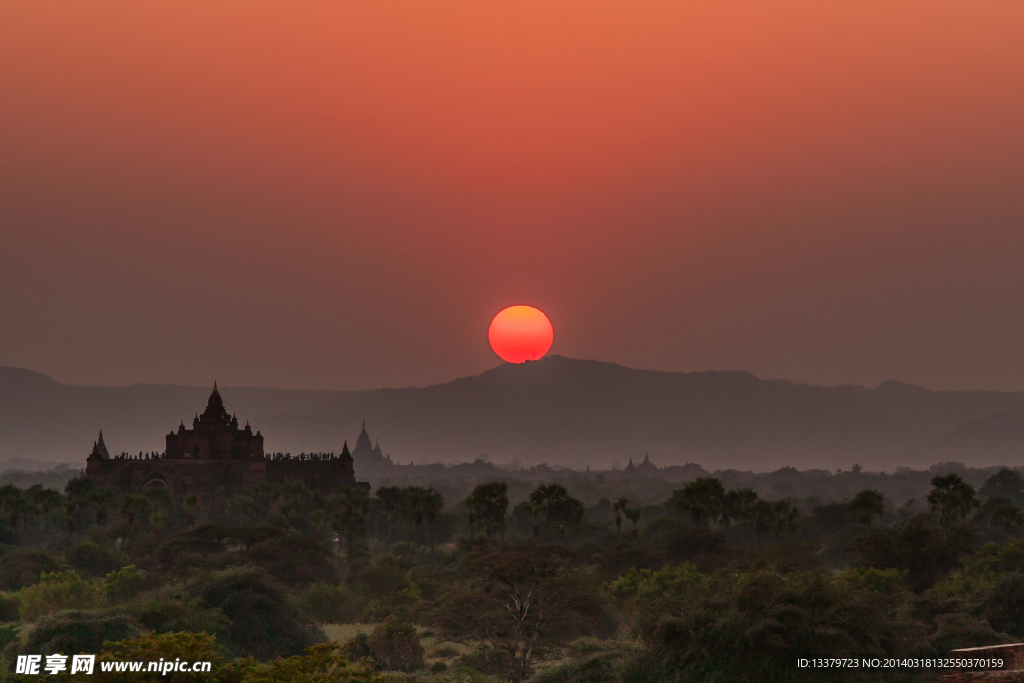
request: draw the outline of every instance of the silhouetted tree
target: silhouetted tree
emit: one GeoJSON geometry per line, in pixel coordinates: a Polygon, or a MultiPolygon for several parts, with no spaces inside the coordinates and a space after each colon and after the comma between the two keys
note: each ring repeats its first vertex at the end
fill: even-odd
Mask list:
{"type": "Polygon", "coordinates": [[[97,488],[92,491],[91,498],[96,507],[96,524],[103,526],[107,521],[107,506],[112,497],[112,493],[109,489],[103,488],[97,488]]]}
{"type": "Polygon", "coordinates": [[[740,488],[742,489],[731,490],[725,494],[723,502],[723,512],[721,518],[723,525],[727,527],[734,521],[746,523],[752,521],[754,513],[754,506],[758,499],[757,493],[750,488],[740,488]]]}
{"type": "Polygon", "coordinates": [[[615,514],[615,521],[618,534],[621,536],[622,515],[628,507],[628,499],[625,497],[621,497],[612,503],[612,508],[615,514]]]}
{"type": "Polygon", "coordinates": [[[184,497],[184,503],[186,510],[186,521],[189,528],[193,527],[195,523],[194,511],[198,502],[198,498],[196,493],[190,493],[184,497]]]}
{"type": "Polygon", "coordinates": [[[134,540],[134,529],[137,519],[145,515],[149,508],[149,501],[144,497],[131,494],[125,494],[121,500],[121,513],[125,518],[129,528],[130,537],[134,540]]]}
{"type": "Polygon", "coordinates": [[[390,543],[392,539],[392,523],[394,514],[401,511],[403,495],[401,487],[393,486],[377,488],[376,497],[385,512],[388,525],[387,536],[387,542],[390,543]]]}
{"type": "Polygon", "coordinates": [[[1024,512],[1018,507],[1007,501],[1006,503],[998,506],[993,510],[990,519],[990,525],[1000,527],[1008,532],[1014,527],[1024,526],[1024,512]]]}
{"type": "Polygon", "coordinates": [[[987,479],[979,491],[979,495],[984,498],[994,498],[999,497],[1008,499],[1019,506],[1024,504],[1024,477],[1019,472],[1004,468],[987,479]]]}
{"type": "Polygon", "coordinates": [[[472,522],[484,522],[487,539],[491,537],[495,529],[500,530],[504,544],[505,519],[509,502],[507,494],[508,488],[506,482],[490,482],[476,486],[464,503],[471,520],[471,538],[472,536],[472,522]]]}
{"type": "Polygon", "coordinates": [[[700,526],[708,527],[711,521],[717,521],[721,519],[723,512],[726,492],[718,478],[702,477],[685,485],[683,489],[673,492],[673,499],[679,511],[689,516],[694,523],[700,526]]]}
{"type": "Polygon", "coordinates": [[[853,500],[848,505],[851,512],[856,518],[860,522],[864,524],[870,524],[873,519],[882,516],[884,509],[884,496],[876,490],[865,489],[857,493],[853,500]]]}
{"type": "Polygon", "coordinates": [[[627,508],[624,512],[626,516],[631,522],[633,526],[632,534],[634,537],[638,536],[638,525],[641,515],[641,508],[627,508]]]}
{"type": "Polygon", "coordinates": [[[346,552],[351,565],[357,558],[357,542],[365,533],[366,518],[369,508],[369,499],[366,491],[352,487],[342,487],[338,493],[330,499],[332,528],[345,539],[346,552]]]}
{"type": "Polygon", "coordinates": [[[464,560],[464,570],[469,580],[454,587],[436,603],[434,615],[435,626],[450,639],[475,641],[489,646],[502,655],[508,677],[515,682],[529,677],[536,656],[555,645],[594,631],[603,614],[603,604],[599,594],[584,572],[579,572],[573,552],[559,546],[530,543],[505,549],[471,555],[464,560]]]}
{"type": "Polygon", "coordinates": [[[14,537],[14,542],[17,543],[17,524],[24,509],[27,503],[20,489],[13,485],[9,484],[0,488],[0,502],[6,511],[8,516],[14,537]]]}
{"type": "Polygon", "coordinates": [[[968,515],[978,504],[974,488],[968,484],[956,473],[951,473],[946,475],[933,477],[931,481],[932,489],[927,498],[931,510],[939,514],[944,535],[948,536],[949,529],[957,522],[964,523],[968,515]]]}
{"type": "MultiPolygon", "coordinates": [[[[544,519],[549,528],[558,530],[561,538],[564,543],[568,531],[577,529],[581,526],[585,515],[585,509],[580,501],[570,496],[565,487],[559,484],[551,484],[540,486],[530,494],[529,500],[532,506],[531,511],[535,515],[534,520],[544,519]]],[[[535,523],[535,536],[537,532],[535,523]]]]}
{"type": "Polygon", "coordinates": [[[754,503],[752,511],[752,520],[759,547],[763,536],[767,534],[778,535],[797,530],[799,522],[799,510],[793,507],[789,501],[768,501],[760,499],[754,503]]]}
{"type": "Polygon", "coordinates": [[[58,491],[51,489],[39,489],[33,496],[33,502],[42,512],[44,520],[44,528],[48,533],[48,522],[50,513],[61,505],[62,497],[58,491]]]}

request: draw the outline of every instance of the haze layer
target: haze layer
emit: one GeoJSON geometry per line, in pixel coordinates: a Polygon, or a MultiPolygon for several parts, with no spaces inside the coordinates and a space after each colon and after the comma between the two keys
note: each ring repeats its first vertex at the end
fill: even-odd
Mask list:
{"type": "Polygon", "coordinates": [[[494,361],[485,339],[490,316],[509,304],[527,303],[545,310],[555,324],[557,353],[661,370],[741,369],[796,381],[873,384],[894,378],[935,388],[1022,389],[1024,162],[1024,5],[1018,2],[709,3],[516,2],[244,3],[100,1],[81,5],[43,0],[0,5],[0,364],[31,367],[70,383],[127,384],[139,381],[345,389],[424,384],[483,371],[494,361]]]}

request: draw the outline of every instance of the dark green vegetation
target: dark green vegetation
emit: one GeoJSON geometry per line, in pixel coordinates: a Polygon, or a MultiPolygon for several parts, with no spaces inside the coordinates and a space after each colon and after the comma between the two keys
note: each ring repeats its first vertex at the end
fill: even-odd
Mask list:
{"type": "Polygon", "coordinates": [[[389,678],[428,681],[633,682],[839,680],[930,680],[921,670],[815,672],[796,668],[798,656],[937,657],[954,648],[1014,642],[1024,634],[1024,477],[1008,468],[991,474],[977,489],[955,471],[934,473],[922,502],[894,505],[878,490],[864,487],[844,500],[766,496],[747,486],[730,487],[728,477],[702,476],[680,485],[659,504],[639,504],[632,491],[591,501],[564,483],[541,483],[523,492],[500,480],[471,485],[464,497],[448,501],[437,488],[424,484],[379,487],[371,496],[351,488],[327,498],[299,484],[261,485],[213,510],[199,509],[191,497],[175,500],[162,489],[119,496],[75,478],[63,490],[0,488],[0,643],[9,673],[18,653],[96,652],[111,660],[133,653],[156,659],[208,654],[218,669],[203,681],[297,681],[389,678]]]}

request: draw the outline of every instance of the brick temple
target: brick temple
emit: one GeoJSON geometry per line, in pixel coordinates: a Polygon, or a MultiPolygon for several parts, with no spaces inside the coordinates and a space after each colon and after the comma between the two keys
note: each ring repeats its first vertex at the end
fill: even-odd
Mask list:
{"type": "Polygon", "coordinates": [[[248,422],[240,428],[236,417],[228,413],[215,383],[205,410],[194,417],[191,430],[186,428],[183,421],[176,430],[166,435],[166,450],[163,454],[110,456],[101,432],[87,460],[86,475],[98,485],[120,492],[139,493],[151,487],[164,487],[177,499],[195,491],[202,507],[212,506],[261,482],[303,481],[308,487],[329,495],[346,486],[369,489],[369,483],[355,481],[352,457],[345,442],[340,455],[322,453],[297,456],[265,455],[262,435],[258,430],[254,433],[248,422]]]}

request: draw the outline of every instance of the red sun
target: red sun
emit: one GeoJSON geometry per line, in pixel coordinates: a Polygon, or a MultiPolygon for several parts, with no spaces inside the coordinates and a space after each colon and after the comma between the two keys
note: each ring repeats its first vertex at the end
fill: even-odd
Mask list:
{"type": "Polygon", "coordinates": [[[507,307],[496,315],[490,325],[488,333],[489,342],[495,353],[505,361],[513,363],[521,363],[527,360],[538,360],[546,354],[553,342],[553,327],[545,314],[536,308],[523,305],[507,307]]]}

